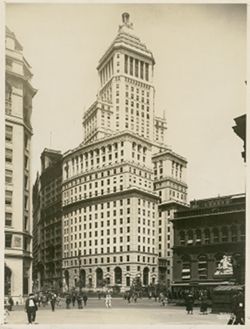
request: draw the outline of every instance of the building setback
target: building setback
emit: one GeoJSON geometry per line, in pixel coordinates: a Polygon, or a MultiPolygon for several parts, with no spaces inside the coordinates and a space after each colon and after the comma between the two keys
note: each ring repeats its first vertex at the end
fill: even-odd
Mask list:
{"type": "MultiPolygon", "coordinates": [[[[83,116],[84,140],[79,146],[63,155],[62,199],[63,213],[63,283],[65,290],[77,286],[98,289],[107,284],[118,287],[123,291],[130,288],[134,277],[140,277],[143,285],[158,283],[159,255],[166,262],[166,249],[172,247],[167,243],[171,240],[172,229],[171,224],[167,225],[165,220],[159,221],[158,210],[159,202],[165,203],[171,201],[171,209],[175,210],[180,204],[185,205],[187,201],[187,186],[185,182],[186,160],[172,151],[165,143],[166,122],[164,118],[155,117],[154,108],[155,89],[153,83],[154,58],[152,54],[134,33],[132,24],[129,20],[129,14],[124,12],[117,36],[99,62],[97,68],[100,80],[100,85],[96,100],[83,116]],[[159,231],[164,235],[163,243],[159,244],[159,231]]],[[[165,272],[164,282],[170,282],[171,273],[165,272]]],[[[162,211],[169,211],[169,208],[163,207],[162,211]]]]}
{"type": "Polygon", "coordinates": [[[39,174],[33,187],[33,235],[34,239],[33,246],[33,253],[34,257],[33,266],[33,272],[34,290],[49,289],[54,289],[59,290],[62,286],[62,204],[62,152],[49,149],[44,149],[41,155],[41,173],[39,177],[39,174]]]}
{"type": "Polygon", "coordinates": [[[13,33],[6,27],[6,77],[5,100],[5,204],[5,290],[4,288],[5,295],[11,295],[15,302],[21,303],[24,295],[25,296],[30,292],[32,284],[31,265],[32,258],[31,241],[32,237],[31,212],[31,190],[30,186],[31,146],[32,128],[31,124],[32,104],[32,99],[37,91],[32,87],[31,82],[32,75],[30,66],[23,55],[23,49],[13,33]]]}
{"type": "Polygon", "coordinates": [[[205,288],[209,289],[223,283],[237,282],[243,285],[245,281],[244,277],[245,267],[244,263],[245,255],[245,194],[232,195],[207,199],[195,200],[190,203],[190,209],[176,212],[173,220],[174,232],[174,253],[173,257],[174,267],[174,282],[173,287],[176,292],[179,288],[188,287],[205,288]],[[229,256],[232,261],[233,274],[230,276],[216,276],[215,273],[223,256],[229,256]]]}

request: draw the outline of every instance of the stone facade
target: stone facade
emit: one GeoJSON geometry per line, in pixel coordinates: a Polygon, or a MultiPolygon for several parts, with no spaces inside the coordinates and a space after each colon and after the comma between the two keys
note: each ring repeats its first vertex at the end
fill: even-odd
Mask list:
{"type": "Polygon", "coordinates": [[[30,66],[23,56],[23,49],[13,33],[6,27],[6,61],[5,116],[5,204],[5,295],[11,295],[15,302],[21,303],[23,299],[30,291],[32,286],[31,263],[32,258],[31,241],[32,237],[31,212],[31,187],[30,179],[31,145],[32,129],[31,125],[32,99],[37,91],[32,87],[31,82],[32,75],[30,66]]]}
{"type": "MultiPolygon", "coordinates": [[[[105,285],[118,286],[121,291],[129,289],[135,277],[140,277],[144,286],[159,283],[159,255],[171,248],[166,238],[162,244],[158,243],[159,233],[162,229],[167,235],[165,221],[159,220],[158,206],[161,201],[175,200],[184,205],[187,201],[187,186],[185,182],[186,159],[176,154],[165,144],[166,119],[155,116],[154,102],[155,92],[153,82],[154,58],[152,52],[134,35],[133,24],[129,22],[129,15],[126,13],[115,39],[100,60],[97,67],[100,80],[100,85],[95,102],[85,113],[83,117],[84,140],[79,146],[63,154],[63,180],[62,184],[63,220],[63,279],[65,290],[78,286],[93,289],[99,289],[105,285]],[[159,166],[159,175],[153,171],[159,166]]],[[[164,276],[164,282],[170,282],[171,272],[168,279],[164,276]]]]}

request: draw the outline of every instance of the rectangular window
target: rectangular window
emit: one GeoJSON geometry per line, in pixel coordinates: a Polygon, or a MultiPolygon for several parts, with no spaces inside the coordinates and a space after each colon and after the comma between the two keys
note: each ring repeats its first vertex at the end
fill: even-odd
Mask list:
{"type": "Polygon", "coordinates": [[[12,213],[8,212],[6,212],[5,215],[5,225],[7,226],[11,226],[12,224],[12,213]]]}
{"type": "Polygon", "coordinates": [[[7,248],[11,248],[12,244],[12,234],[5,234],[5,247],[7,248]]]}
{"type": "Polygon", "coordinates": [[[134,61],[132,57],[130,57],[130,75],[133,75],[133,63],[134,61]]]}
{"type": "Polygon", "coordinates": [[[128,57],[129,56],[125,55],[125,65],[124,70],[127,75],[128,72],[128,57]]]}
{"type": "Polygon", "coordinates": [[[143,79],[144,79],[144,64],[141,60],[140,62],[140,78],[143,79]]]}
{"type": "Polygon", "coordinates": [[[149,64],[145,63],[145,78],[147,82],[149,79],[149,64]]]}
{"type": "Polygon", "coordinates": [[[135,77],[138,77],[138,70],[139,62],[136,58],[135,60],[135,77]]]}
{"type": "Polygon", "coordinates": [[[12,142],[13,134],[13,127],[11,126],[6,125],[5,139],[7,143],[8,142],[11,143],[12,142]]]}
{"type": "Polygon", "coordinates": [[[12,183],[13,171],[11,170],[6,169],[5,172],[5,180],[6,184],[10,184],[12,183]]]}
{"type": "Polygon", "coordinates": [[[8,163],[12,163],[13,157],[13,151],[11,149],[7,148],[5,150],[5,161],[8,163]]]}
{"type": "Polygon", "coordinates": [[[5,194],[5,203],[7,206],[11,206],[12,204],[12,191],[6,191],[5,194]]]}

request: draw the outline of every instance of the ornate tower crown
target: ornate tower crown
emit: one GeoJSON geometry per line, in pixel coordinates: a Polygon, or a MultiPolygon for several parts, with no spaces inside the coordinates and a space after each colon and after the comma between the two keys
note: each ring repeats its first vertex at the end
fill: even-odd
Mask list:
{"type": "Polygon", "coordinates": [[[133,29],[133,23],[130,23],[129,20],[130,16],[129,13],[126,12],[122,14],[122,22],[123,24],[119,26],[119,32],[121,32],[125,30],[127,29],[125,28],[133,29]]]}

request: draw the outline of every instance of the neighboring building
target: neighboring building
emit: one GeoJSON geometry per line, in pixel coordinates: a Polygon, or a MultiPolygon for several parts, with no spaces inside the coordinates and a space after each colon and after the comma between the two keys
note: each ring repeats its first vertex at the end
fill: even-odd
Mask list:
{"type": "Polygon", "coordinates": [[[70,288],[77,286],[99,289],[106,284],[119,287],[123,291],[130,288],[134,277],[140,277],[144,286],[158,283],[159,251],[161,257],[165,257],[166,249],[171,238],[167,236],[159,250],[158,236],[161,224],[165,236],[167,227],[164,220],[159,222],[158,205],[161,199],[165,202],[171,200],[182,205],[187,203],[187,187],[185,179],[186,160],[170,150],[165,143],[166,122],[164,118],[155,117],[154,102],[155,90],[153,84],[154,59],[152,54],[133,32],[133,27],[129,20],[129,14],[122,14],[123,23],[119,28],[118,35],[100,60],[97,68],[100,80],[100,87],[97,95],[97,99],[83,116],[84,141],[79,146],[63,154],[63,180],[62,185],[63,197],[63,268],[65,287],[70,288]],[[159,169],[159,173],[154,173],[153,162],[155,167],[159,169]]]}
{"type": "Polygon", "coordinates": [[[61,152],[45,148],[41,155],[41,173],[39,177],[39,174],[33,187],[33,234],[34,238],[33,249],[34,256],[33,269],[34,290],[49,289],[60,289],[62,286],[62,156],[61,152]]]}
{"type": "Polygon", "coordinates": [[[176,291],[181,288],[188,287],[205,288],[209,289],[222,283],[226,284],[231,282],[244,283],[245,238],[245,194],[232,195],[207,199],[195,200],[190,203],[190,209],[176,212],[173,220],[174,232],[174,246],[173,251],[174,271],[173,275],[174,279],[173,289],[176,291]],[[233,271],[232,275],[215,275],[219,263],[225,255],[231,258],[233,267],[233,271]]]}
{"type": "Polygon", "coordinates": [[[5,295],[11,295],[15,302],[22,302],[22,298],[30,292],[32,284],[31,265],[32,258],[31,241],[32,237],[31,212],[31,198],[30,171],[32,126],[30,121],[32,112],[32,99],[37,91],[32,87],[31,82],[32,75],[30,66],[23,56],[23,49],[13,33],[6,27],[6,77],[5,100],[5,188],[5,295]]]}
{"type": "Polygon", "coordinates": [[[187,195],[186,172],[187,163],[186,159],[178,155],[171,150],[168,149],[154,154],[152,158],[154,171],[154,189],[160,197],[159,212],[159,226],[158,237],[159,243],[158,247],[159,251],[159,282],[170,287],[173,281],[173,226],[170,220],[178,209],[182,209],[187,207],[187,195]]]}
{"type": "Polygon", "coordinates": [[[242,153],[242,156],[245,162],[246,162],[246,114],[243,115],[238,117],[234,119],[236,126],[233,127],[234,132],[242,139],[244,143],[243,147],[244,149],[242,153]]]}

